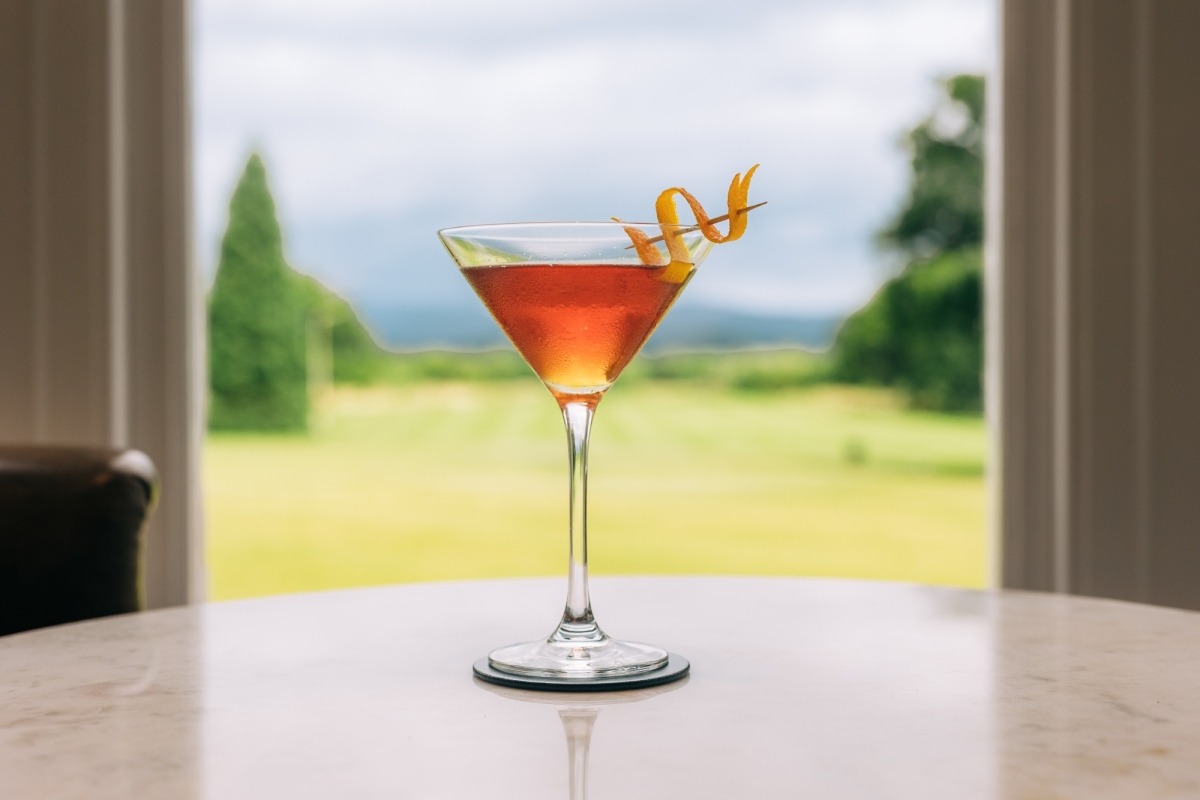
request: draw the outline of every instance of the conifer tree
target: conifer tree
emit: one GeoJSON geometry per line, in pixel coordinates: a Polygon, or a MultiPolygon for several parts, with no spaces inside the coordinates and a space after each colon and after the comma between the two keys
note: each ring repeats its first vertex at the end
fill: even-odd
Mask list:
{"type": "Polygon", "coordinates": [[[280,230],[261,157],[251,155],[231,200],[228,227],[222,242],[219,266],[209,301],[210,430],[302,431],[307,425],[306,337],[305,300],[295,275],[284,260],[280,230]]]}

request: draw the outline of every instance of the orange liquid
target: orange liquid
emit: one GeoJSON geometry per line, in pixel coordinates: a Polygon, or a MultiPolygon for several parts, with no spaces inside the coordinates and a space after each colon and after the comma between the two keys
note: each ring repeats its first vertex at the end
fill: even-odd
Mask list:
{"type": "Polygon", "coordinates": [[[561,402],[582,395],[597,398],[608,388],[649,337],[687,282],[675,283],[659,280],[662,270],[635,265],[548,265],[469,266],[461,271],[516,348],[561,402]]]}

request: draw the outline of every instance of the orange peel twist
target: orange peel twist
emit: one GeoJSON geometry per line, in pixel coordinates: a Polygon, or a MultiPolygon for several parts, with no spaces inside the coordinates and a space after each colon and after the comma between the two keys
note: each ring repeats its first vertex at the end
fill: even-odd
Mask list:
{"type": "Polygon", "coordinates": [[[657,218],[670,257],[668,262],[643,231],[632,227],[624,227],[643,265],[663,267],[660,279],[681,283],[690,273],[693,267],[691,256],[679,230],[679,218],[675,200],[676,195],[682,196],[694,215],[699,229],[708,240],[714,243],[730,242],[741,238],[747,228],[748,214],[742,212],[746,207],[751,180],[758,167],[757,163],[743,175],[739,172],[732,180],[727,195],[729,231],[722,235],[697,199],[682,187],[667,188],[658,196],[655,206],[657,218]]]}
{"type": "Polygon", "coordinates": [[[654,266],[663,266],[666,260],[650,240],[649,236],[640,229],[631,227],[622,228],[630,238],[637,253],[643,264],[654,266]]]}

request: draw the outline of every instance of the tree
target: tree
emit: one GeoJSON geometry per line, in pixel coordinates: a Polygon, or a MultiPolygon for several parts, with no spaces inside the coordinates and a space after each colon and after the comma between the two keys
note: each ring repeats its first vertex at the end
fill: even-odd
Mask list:
{"type": "Polygon", "coordinates": [[[880,244],[900,252],[908,261],[901,275],[886,283],[866,307],[849,318],[839,333],[833,351],[833,377],[846,382],[891,385],[906,390],[915,406],[945,410],[978,410],[982,404],[981,380],[983,355],[981,246],[983,234],[983,117],[984,79],[980,76],[960,75],[945,82],[945,96],[934,113],[906,136],[912,169],[908,199],[897,215],[879,234],[880,244]]]}
{"type": "Polygon", "coordinates": [[[311,277],[298,275],[298,283],[308,320],[310,335],[310,363],[319,362],[327,366],[323,380],[335,383],[368,384],[377,379],[384,370],[388,355],[377,343],[359,319],[350,303],[311,277]]]}
{"type": "Polygon", "coordinates": [[[984,80],[982,76],[960,74],[944,83],[945,95],[932,115],[906,135],[906,146],[911,156],[911,177],[908,200],[894,219],[879,235],[881,243],[898,249],[914,257],[927,257],[941,251],[954,251],[980,246],[983,235],[983,144],[984,80]]]}
{"type": "Polygon", "coordinates": [[[216,430],[305,430],[308,407],[306,364],[306,309],[294,274],[284,260],[280,230],[261,157],[251,155],[231,200],[228,227],[222,242],[219,267],[209,301],[210,428],[216,430]]]}

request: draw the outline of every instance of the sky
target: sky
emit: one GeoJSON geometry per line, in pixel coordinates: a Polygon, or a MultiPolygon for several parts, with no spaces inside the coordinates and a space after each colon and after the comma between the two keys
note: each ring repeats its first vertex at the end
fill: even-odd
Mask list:
{"type": "Polygon", "coordinates": [[[684,186],[717,215],[732,175],[760,162],[750,200],[770,202],[751,218],[745,239],[716,248],[687,290],[687,304],[762,314],[807,316],[845,314],[866,301],[895,264],[871,239],[903,200],[908,172],[900,135],[927,115],[937,97],[937,79],[961,72],[990,72],[994,49],[994,0],[743,0],[739,2],[616,0],[601,4],[542,0],[503,3],[489,0],[195,0],[195,112],[197,257],[207,276],[215,270],[231,192],[250,152],[259,151],[266,163],[291,263],[357,303],[391,307],[453,307],[477,303],[435,237],[436,229],[460,224],[553,220],[653,219],[653,199],[667,186],[684,186]]]}

